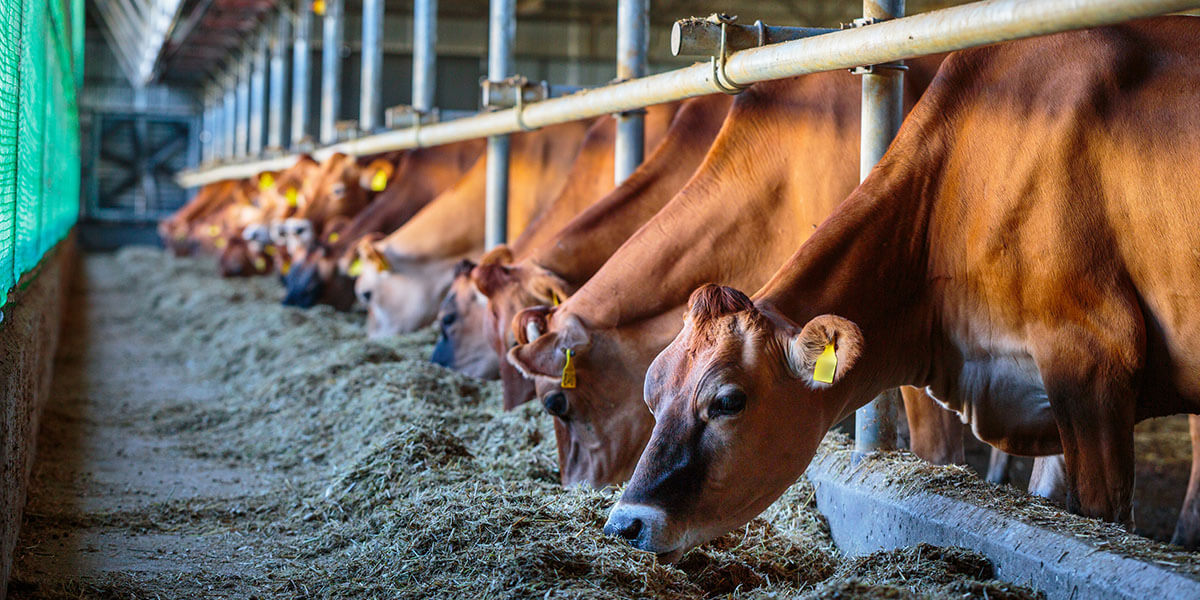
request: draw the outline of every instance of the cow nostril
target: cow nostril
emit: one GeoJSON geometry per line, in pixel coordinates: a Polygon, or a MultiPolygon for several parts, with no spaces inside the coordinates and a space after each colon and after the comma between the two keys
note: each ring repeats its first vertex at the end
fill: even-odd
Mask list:
{"type": "Polygon", "coordinates": [[[643,527],[642,519],[634,518],[617,532],[617,535],[622,538],[629,541],[633,541],[637,539],[643,527]]]}
{"type": "Polygon", "coordinates": [[[362,299],[364,303],[368,303],[371,301],[372,293],[371,291],[363,291],[361,294],[362,299]]]}
{"type": "Polygon", "coordinates": [[[566,415],[568,406],[567,400],[564,393],[560,391],[555,391],[546,395],[543,400],[543,404],[546,411],[553,416],[562,418],[566,415]]]}

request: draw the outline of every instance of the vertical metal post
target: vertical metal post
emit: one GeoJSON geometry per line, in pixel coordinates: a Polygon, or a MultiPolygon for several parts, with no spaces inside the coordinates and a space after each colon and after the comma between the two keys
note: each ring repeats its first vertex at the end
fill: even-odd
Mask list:
{"type": "MultiPolygon", "coordinates": [[[[640,78],[646,74],[646,50],[648,43],[648,0],[619,0],[617,26],[617,80],[640,78]]],[[[619,184],[635,171],[644,159],[644,109],[617,114],[617,127],[614,154],[614,181],[619,184]]]]}
{"type": "Polygon", "coordinates": [[[236,95],[236,120],[235,157],[245,157],[248,149],[250,122],[249,108],[250,90],[251,58],[250,53],[244,52],[235,68],[237,74],[236,95]]]}
{"type": "Polygon", "coordinates": [[[437,0],[414,0],[413,41],[413,72],[411,105],[420,112],[430,112],[434,107],[436,84],[436,64],[437,16],[438,4],[437,0]]]}
{"type": "Polygon", "coordinates": [[[236,72],[237,68],[235,64],[229,66],[229,71],[225,77],[225,84],[223,118],[224,131],[223,138],[224,150],[223,157],[227,160],[235,158],[237,121],[236,100],[237,79],[236,72]]]}
{"type": "MultiPolygon", "coordinates": [[[[507,241],[510,143],[509,135],[489,136],[487,147],[486,215],[485,246],[489,249],[507,241]]],[[[516,24],[515,15],[515,0],[490,0],[488,79],[492,81],[502,80],[510,75],[516,24]]]]}
{"type": "Polygon", "coordinates": [[[252,156],[261,156],[264,146],[264,113],[266,98],[267,55],[268,45],[267,32],[260,33],[254,44],[251,69],[249,99],[249,125],[248,132],[249,146],[248,153],[252,156]]]}
{"type": "Polygon", "coordinates": [[[201,164],[207,164],[211,159],[211,153],[213,137],[213,115],[211,99],[206,91],[203,95],[203,103],[201,115],[201,133],[200,138],[201,164]]]}
{"type": "Polygon", "coordinates": [[[296,149],[304,144],[309,130],[309,92],[311,80],[309,43],[312,26],[312,14],[309,0],[296,0],[295,28],[294,32],[291,129],[291,146],[296,149]]]}
{"type": "Polygon", "coordinates": [[[362,5],[361,76],[359,118],[359,130],[365,132],[372,132],[380,127],[382,114],[380,97],[382,85],[382,43],[384,12],[384,0],[363,0],[362,5]]]}
{"type": "Polygon", "coordinates": [[[341,58],[340,54],[343,43],[343,0],[326,0],[326,10],[323,20],[323,35],[320,122],[319,139],[322,144],[330,144],[337,141],[336,124],[340,111],[341,58]]]}
{"type": "MultiPolygon", "coordinates": [[[[903,117],[903,70],[891,68],[874,68],[862,75],[861,143],[860,154],[860,180],[865,178],[883,155],[898,131],[903,117]]],[[[896,448],[896,415],[900,399],[899,390],[893,389],[882,394],[856,412],[855,458],[875,451],[896,448]]],[[[863,0],[864,19],[884,20],[904,16],[905,0],[863,0]]]]}
{"type": "Polygon", "coordinates": [[[284,148],[283,128],[285,105],[286,67],[286,51],[290,38],[290,17],[286,9],[280,10],[270,42],[270,75],[267,144],[269,150],[276,153],[284,148]]]}

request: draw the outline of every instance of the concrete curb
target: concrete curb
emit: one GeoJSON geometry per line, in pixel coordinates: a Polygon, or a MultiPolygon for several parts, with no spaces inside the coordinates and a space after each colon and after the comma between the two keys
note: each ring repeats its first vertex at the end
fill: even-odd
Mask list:
{"type": "Polygon", "coordinates": [[[1153,563],[1128,558],[1088,543],[1072,535],[1034,526],[997,511],[928,492],[907,490],[886,471],[866,463],[859,469],[851,468],[849,452],[819,453],[805,473],[814,484],[819,511],[827,517],[836,546],[847,555],[858,556],[924,542],[944,546],[961,546],[981,553],[993,561],[999,579],[1041,590],[1050,600],[1117,599],[1140,600],[1177,598],[1184,599],[1200,598],[1200,581],[1153,563]]]}

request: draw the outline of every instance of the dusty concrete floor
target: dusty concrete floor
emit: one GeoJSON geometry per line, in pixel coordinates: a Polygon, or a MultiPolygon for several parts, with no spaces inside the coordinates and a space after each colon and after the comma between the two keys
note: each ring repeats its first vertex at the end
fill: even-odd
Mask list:
{"type": "MultiPolygon", "coordinates": [[[[78,272],[73,286],[50,399],[43,417],[34,471],[9,598],[69,595],[93,582],[98,588],[120,588],[113,575],[143,572],[183,583],[218,564],[224,571],[205,578],[234,584],[223,592],[238,597],[239,554],[256,546],[240,535],[223,532],[200,536],[192,531],[164,532],[164,527],[133,527],[125,515],[142,515],[148,507],[177,500],[225,500],[235,507],[237,499],[270,487],[273,475],[194,456],[148,426],[146,417],[164,397],[203,403],[219,391],[190,375],[182,364],[162,360],[128,302],[128,290],[105,287],[105,269],[114,263],[93,263],[78,272]]],[[[196,593],[217,592],[198,586],[196,593]]]]}

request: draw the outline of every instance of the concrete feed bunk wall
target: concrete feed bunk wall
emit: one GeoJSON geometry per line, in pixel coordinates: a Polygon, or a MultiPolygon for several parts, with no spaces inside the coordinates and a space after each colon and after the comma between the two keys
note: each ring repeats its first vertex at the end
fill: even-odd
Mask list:
{"type": "Polygon", "coordinates": [[[46,255],[32,277],[27,275],[25,288],[14,290],[0,323],[0,462],[0,591],[0,600],[5,597],[33,459],[39,419],[49,392],[52,366],[58,343],[64,302],[74,260],[74,237],[70,236],[46,255]]]}

